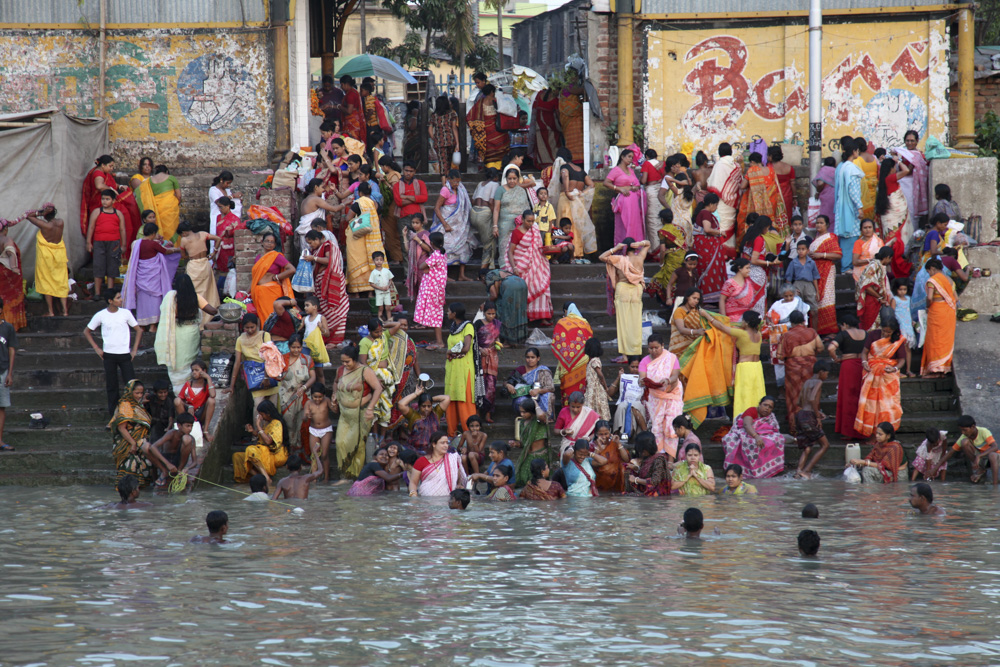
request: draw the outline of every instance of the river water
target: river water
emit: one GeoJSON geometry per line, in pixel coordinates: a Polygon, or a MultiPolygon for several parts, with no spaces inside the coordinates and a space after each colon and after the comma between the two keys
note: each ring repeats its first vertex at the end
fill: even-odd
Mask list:
{"type": "Polygon", "coordinates": [[[907,503],[907,486],[850,486],[839,482],[770,480],[759,484],[759,497],[682,499],[598,498],[544,503],[472,504],[466,512],[448,511],[443,499],[408,499],[405,494],[357,499],[342,496],[347,487],[316,488],[299,516],[276,504],[243,502],[234,491],[201,489],[189,497],[157,497],[151,510],[121,512],[92,509],[112,498],[109,488],[0,488],[0,629],[0,665],[472,665],[479,666],[672,664],[752,665],[1000,665],[1000,535],[994,490],[957,482],[934,486],[946,518],[914,517],[907,503]],[[214,508],[229,512],[230,545],[188,545],[190,536],[204,532],[204,515],[214,508]],[[693,504],[705,512],[708,540],[693,544],[674,535],[683,510],[693,504]],[[817,530],[823,540],[818,560],[797,557],[796,534],[805,527],[817,530]],[[808,501],[820,505],[820,520],[800,519],[801,506],[808,501]]]}

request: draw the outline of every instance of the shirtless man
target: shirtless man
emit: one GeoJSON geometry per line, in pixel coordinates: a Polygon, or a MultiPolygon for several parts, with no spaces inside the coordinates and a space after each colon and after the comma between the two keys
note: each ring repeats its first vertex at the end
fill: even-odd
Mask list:
{"type": "Polygon", "coordinates": [[[279,481],[271,500],[277,500],[282,497],[289,499],[308,499],[310,484],[323,475],[322,471],[317,471],[307,474],[301,474],[302,459],[294,454],[285,464],[291,474],[279,481]]]}
{"type": "Polygon", "coordinates": [[[116,488],[120,495],[121,501],[117,503],[110,503],[101,507],[100,509],[110,509],[119,510],[138,509],[152,507],[154,504],[147,502],[138,502],[140,491],[138,480],[134,475],[125,475],[122,479],[118,481],[116,488]]]}
{"type": "Polygon", "coordinates": [[[310,420],[309,433],[310,449],[313,454],[311,472],[315,472],[322,466],[323,482],[329,482],[329,446],[333,436],[332,418],[333,402],[326,394],[326,389],[322,384],[317,382],[311,388],[310,400],[305,403],[305,418],[310,420]]]}
{"type": "Polygon", "coordinates": [[[191,539],[189,543],[202,544],[220,544],[227,543],[225,536],[228,531],[228,516],[226,512],[220,510],[216,510],[208,513],[206,517],[206,523],[210,534],[206,536],[196,536],[191,539]]]}
{"type": "MultiPolygon", "coordinates": [[[[214,308],[220,305],[218,291],[212,266],[214,260],[222,245],[222,238],[206,232],[194,232],[188,223],[184,222],[179,225],[177,230],[180,235],[178,246],[182,249],[187,260],[186,272],[194,284],[197,293],[214,308]],[[208,241],[216,241],[214,253],[209,258],[208,241]]],[[[210,320],[211,316],[206,313],[202,316],[204,321],[210,320]]]]}
{"type": "Polygon", "coordinates": [[[40,229],[36,238],[36,255],[39,248],[44,247],[45,255],[50,259],[43,263],[36,259],[36,290],[45,296],[48,311],[46,316],[54,318],[53,297],[59,297],[64,317],[68,315],[68,301],[69,283],[67,267],[68,262],[63,237],[64,221],[56,216],[57,211],[52,203],[44,203],[42,208],[27,215],[27,220],[40,229]],[[48,269],[41,276],[41,265],[48,269]]]}
{"type": "Polygon", "coordinates": [[[929,515],[940,516],[946,514],[943,509],[933,504],[933,491],[931,486],[924,482],[913,485],[910,489],[909,504],[916,510],[918,515],[929,515]]]}
{"type": "MultiPolygon", "coordinates": [[[[179,470],[184,470],[196,463],[195,448],[196,444],[194,438],[191,434],[195,420],[194,416],[188,413],[176,416],[176,427],[168,431],[152,446],[162,454],[165,460],[171,463],[179,470]]],[[[165,481],[166,477],[161,472],[159,484],[165,481]]]]}

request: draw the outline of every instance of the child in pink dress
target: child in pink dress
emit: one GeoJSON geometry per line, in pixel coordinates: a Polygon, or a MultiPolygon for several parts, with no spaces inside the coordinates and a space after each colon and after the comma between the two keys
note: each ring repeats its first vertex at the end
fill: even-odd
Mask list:
{"type": "Polygon", "coordinates": [[[424,260],[424,265],[421,269],[423,277],[420,282],[417,300],[414,311],[414,321],[419,325],[434,328],[436,341],[427,346],[426,350],[435,350],[443,348],[442,327],[446,294],[447,272],[447,258],[444,252],[444,235],[438,232],[429,234],[429,242],[434,252],[424,260]]]}

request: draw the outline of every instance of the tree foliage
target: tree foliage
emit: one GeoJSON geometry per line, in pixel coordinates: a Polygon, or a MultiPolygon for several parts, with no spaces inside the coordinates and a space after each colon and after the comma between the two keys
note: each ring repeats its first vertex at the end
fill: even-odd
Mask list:
{"type": "Polygon", "coordinates": [[[1000,0],[978,0],[975,15],[975,42],[977,46],[984,45],[994,45],[1000,43],[1000,0]]]}
{"type": "Polygon", "coordinates": [[[368,41],[368,53],[390,59],[406,68],[421,69],[427,69],[433,60],[424,53],[424,43],[419,33],[409,32],[401,44],[394,46],[389,38],[377,37],[368,41]]]}

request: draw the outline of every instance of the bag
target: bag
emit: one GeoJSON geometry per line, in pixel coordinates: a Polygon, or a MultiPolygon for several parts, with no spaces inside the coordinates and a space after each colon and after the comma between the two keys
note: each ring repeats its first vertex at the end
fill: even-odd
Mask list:
{"type": "Polygon", "coordinates": [[[320,364],[327,364],[330,360],[328,350],[326,349],[320,328],[318,326],[305,338],[304,343],[307,347],[314,362],[320,364]]]}
{"type": "Polygon", "coordinates": [[[267,376],[264,363],[250,360],[242,362],[242,370],[244,379],[248,389],[252,391],[270,389],[277,386],[277,381],[267,376]]]}
{"type": "Polygon", "coordinates": [[[275,172],[272,181],[272,190],[276,189],[287,188],[295,189],[298,181],[298,173],[282,169],[275,172]]]}
{"type": "Polygon", "coordinates": [[[496,105],[498,114],[516,118],[519,110],[516,100],[511,96],[499,90],[497,90],[495,94],[496,105]]]}
{"type": "Polygon", "coordinates": [[[860,473],[852,466],[846,468],[843,474],[844,481],[848,483],[861,483],[862,479],[860,473]]]}
{"type": "Polygon", "coordinates": [[[810,230],[815,229],[816,220],[820,214],[820,199],[813,197],[809,198],[807,213],[807,225],[810,230]]]}
{"type": "Polygon", "coordinates": [[[225,280],[223,290],[224,294],[230,297],[234,296],[236,292],[237,280],[237,276],[235,267],[229,269],[225,280]]]}
{"type": "Polygon", "coordinates": [[[372,230],[371,216],[369,212],[364,212],[352,220],[350,224],[350,228],[353,233],[366,229],[368,230],[372,230]]]}
{"type": "Polygon", "coordinates": [[[300,260],[295,273],[292,278],[291,283],[293,291],[301,293],[311,293],[314,291],[313,262],[305,260],[300,260]]]}
{"type": "Polygon", "coordinates": [[[642,341],[642,345],[647,345],[649,337],[653,334],[653,327],[652,322],[646,321],[642,323],[641,331],[642,341]]]}
{"type": "Polygon", "coordinates": [[[761,155],[762,159],[762,165],[766,166],[768,162],[768,153],[767,151],[768,147],[765,141],[760,138],[758,138],[751,142],[747,149],[748,155],[755,152],[761,155]]]}
{"type": "Polygon", "coordinates": [[[498,113],[496,116],[496,129],[498,132],[511,131],[515,131],[521,128],[520,119],[516,116],[511,116],[498,113]]]}
{"type": "Polygon", "coordinates": [[[228,387],[231,382],[231,378],[232,366],[234,362],[234,356],[223,352],[217,352],[209,356],[209,367],[208,374],[215,386],[228,387]]]}

